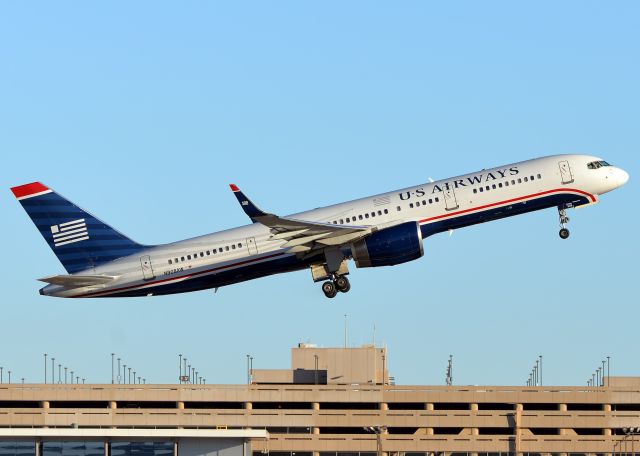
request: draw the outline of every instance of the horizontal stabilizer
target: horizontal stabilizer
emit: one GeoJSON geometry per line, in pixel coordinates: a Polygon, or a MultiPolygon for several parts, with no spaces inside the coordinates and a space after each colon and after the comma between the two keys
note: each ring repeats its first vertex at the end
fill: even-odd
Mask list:
{"type": "Polygon", "coordinates": [[[57,275],[42,278],[38,280],[46,283],[63,286],[70,289],[84,287],[101,285],[109,283],[117,279],[119,276],[95,275],[57,275]]]}

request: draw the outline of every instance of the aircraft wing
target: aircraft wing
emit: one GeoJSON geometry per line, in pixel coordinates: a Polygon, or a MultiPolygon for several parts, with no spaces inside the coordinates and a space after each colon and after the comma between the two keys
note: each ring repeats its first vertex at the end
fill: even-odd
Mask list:
{"type": "Polygon", "coordinates": [[[376,227],[339,225],[306,221],[283,217],[261,211],[236,185],[232,184],[230,186],[245,213],[256,223],[260,223],[270,228],[272,235],[271,239],[281,239],[287,242],[283,246],[293,253],[307,252],[311,250],[331,246],[338,246],[364,237],[375,231],[376,227]]]}
{"type": "Polygon", "coordinates": [[[46,283],[63,286],[70,289],[84,287],[101,285],[109,283],[118,278],[118,276],[94,275],[57,275],[42,278],[38,280],[46,283]]]}

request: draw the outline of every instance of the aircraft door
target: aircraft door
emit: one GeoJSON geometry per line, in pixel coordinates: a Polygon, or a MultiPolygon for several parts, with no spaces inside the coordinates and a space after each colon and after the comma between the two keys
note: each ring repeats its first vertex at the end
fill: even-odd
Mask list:
{"type": "Polygon", "coordinates": [[[560,171],[562,183],[564,184],[568,184],[574,182],[574,180],[570,166],[568,161],[565,160],[558,163],[560,171]]]}
{"type": "Polygon", "coordinates": [[[258,251],[256,242],[254,237],[249,237],[251,238],[246,238],[246,243],[248,251],[250,255],[254,255],[258,254],[258,251]]]}
{"type": "Polygon", "coordinates": [[[454,188],[447,186],[443,189],[443,196],[445,203],[446,210],[453,210],[458,208],[459,206],[456,198],[454,188]]]}
{"type": "Polygon", "coordinates": [[[155,276],[151,262],[150,256],[148,255],[140,257],[141,266],[143,275],[143,279],[146,280],[154,279],[156,277],[155,276]]]}

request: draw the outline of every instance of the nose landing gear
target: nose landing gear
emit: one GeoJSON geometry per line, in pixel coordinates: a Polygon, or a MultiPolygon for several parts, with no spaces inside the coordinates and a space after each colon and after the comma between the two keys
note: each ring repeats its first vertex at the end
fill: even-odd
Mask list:
{"type": "Polygon", "coordinates": [[[559,235],[561,239],[566,239],[570,236],[570,231],[566,228],[566,224],[568,223],[570,219],[569,218],[566,214],[566,209],[562,207],[558,207],[559,219],[561,228],[559,232],[559,235]]]}

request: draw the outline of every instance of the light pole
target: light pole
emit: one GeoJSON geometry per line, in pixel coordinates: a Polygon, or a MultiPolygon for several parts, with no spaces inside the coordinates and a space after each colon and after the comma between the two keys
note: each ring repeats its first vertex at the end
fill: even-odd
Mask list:
{"type": "Polygon", "coordinates": [[[127,382],[127,378],[126,374],[127,370],[127,365],[123,363],[123,383],[126,384],[127,382]]]}
{"type": "Polygon", "coordinates": [[[51,373],[52,377],[51,382],[53,384],[55,384],[55,359],[56,358],[52,357],[51,362],[51,373]]]}
{"type": "Polygon", "coordinates": [[[539,355],[539,381],[541,387],[542,385],[542,362],[543,356],[541,355],[539,355]]]}
{"type": "Polygon", "coordinates": [[[132,368],[130,366],[128,369],[128,382],[130,385],[131,381],[131,372],[132,368]]]}
{"type": "Polygon", "coordinates": [[[65,376],[64,377],[64,383],[67,384],[67,372],[68,368],[66,367],[64,367],[65,376]]]}
{"type": "Polygon", "coordinates": [[[3,382],[3,368],[4,367],[0,366],[0,384],[4,383],[3,382]]]}
{"type": "Polygon", "coordinates": [[[45,353],[44,356],[44,384],[48,383],[47,382],[47,353],[45,353]]]}
{"type": "Polygon", "coordinates": [[[115,354],[113,353],[111,353],[111,383],[114,384],[114,358],[115,354]]]}
{"type": "Polygon", "coordinates": [[[182,384],[182,354],[179,354],[179,383],[182,384]]]}
{"type": "Polygon", "coordinates": [[[11,384],[11,370],[8,370],[8,383],[11,384]]]}
{"type": "Polygon", "coordinates": [[[316,354],[314,354],[315,365],[314,374],[314,379],[315,385],[318,385],[318,355],[316,354]]]}
{"type": "Polygon", "coordinates": [[[121,358],[117,357],[118,368],[117,383],[120,384],[121,382],[121,373],[120,375],[121,369],[121,358]]]}
{"type": "Polygon", "coordinates": [[[607,356],[607,386],[610,386],[610,356],[607,356]]]}
{"type": "Polygon", "coordinates": [[[61,367],[62,369],[61,363],[58,363],[58,384],[60,384],[62,383],[61,378],[61,367]]]}

